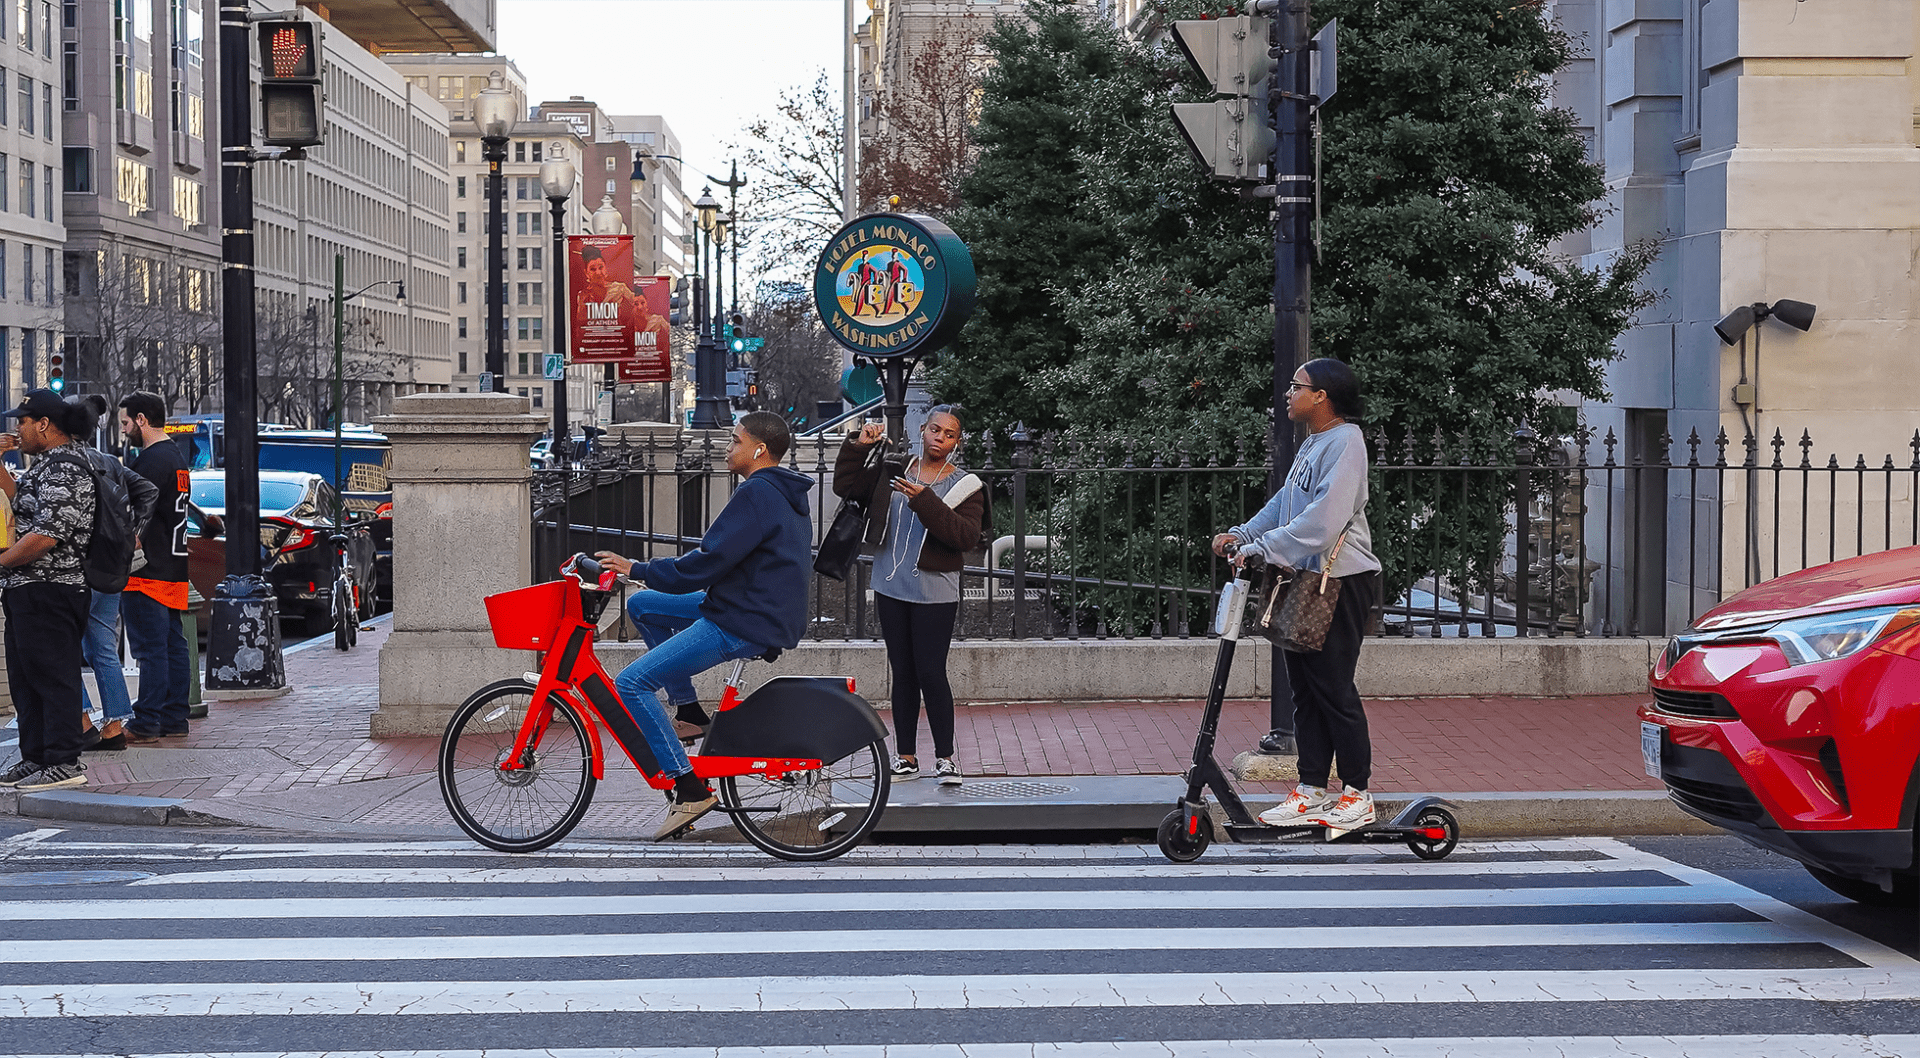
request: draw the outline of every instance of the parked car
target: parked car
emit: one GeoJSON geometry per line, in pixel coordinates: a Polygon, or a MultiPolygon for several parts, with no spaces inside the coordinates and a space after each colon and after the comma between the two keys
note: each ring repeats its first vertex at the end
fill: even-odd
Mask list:
{"type": "Polygon", "coordinates": [[[343,429],[338,475],[332,430],[304,430],[263,425],[259,436],[258,455],[260,471],[304,472],[319,475],[331,488],[339,489],[347,511],[371,516],[363,519],[376,546],[374,589],[377,598],[390,604],[392,595],[392,492],[389,476],[392,444],[385,435],[351,423],[343,429]]]}
{"type": "Polygon", "coordinates": [[[1680,808],[1766,849],[1791,857],[1834,892],[1860,902],[1913,905],[1920,897],[1920,856],[1916,856],[1915,813],[1920,804],[1920,547],[1908,547],[1819,566],[1762,583],[1727,599],[1670,641],[1651,674],[1653,701],[1639,710],[1646,771],[1663,781],[1680,808]]]}
{"type": "MultiPolygon", "coordinates": [[[[267,559],[262,568],[274,590],[282,617],[302,620],[304,634],[317,635],[332,627],[330,600],[334,576],[332,545],[334,494],[327,482],[317,474],[277,471],[261,471],[260,544],[267,559]]],[[[226,536],[205,537],[196,518],[189,539],[189,577],[200,596],[210,600],[225,572],[226,536]]],[[[368,527],[374,517],[367,512],[347,512],[348,556],[359,584],[370,587],[373,583],[376,550],[368,527]]],[[[190,474],[192,503],[210,515],[225,515],[225,471],[195,471],[190,474]]],[[[375,612],[371,590],[362,593],[360,613],[367,618],[375,612]]]]}

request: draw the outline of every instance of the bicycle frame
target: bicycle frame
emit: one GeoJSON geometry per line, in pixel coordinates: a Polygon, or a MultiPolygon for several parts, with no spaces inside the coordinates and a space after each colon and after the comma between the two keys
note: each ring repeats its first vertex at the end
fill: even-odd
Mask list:
{"type": "MultiPolygon", "coordinates": [[[[590,731],[589,748],[595,781],[604,779],[605,753],[600,730],[604,726],[651,787],[665,791],[674,785],[673,778],[665,775],[634,718],[619,697],[610,678],[592,648],[596,625],[585,616],[581,595],[585,589],[577,577],[566,576],[576,589],[562,592],[561,641],[542,655],[541,672],[526,674],[534,683],[533,701],[511,751],[499,766],[504,771],[521,770],[528,747],[537,746],[552,720],[552,701],[559,697],[584,718],[590,731]]],[[[789,772],[819,770],[823,762],[817,759],[689,755],[696,776],[704,779],[731,776],[758,775],[777,780],[789,772]]],[[[744,660],[734,662],[718,709],[731,711],[741,700],[738,691],[744,660]]]]}

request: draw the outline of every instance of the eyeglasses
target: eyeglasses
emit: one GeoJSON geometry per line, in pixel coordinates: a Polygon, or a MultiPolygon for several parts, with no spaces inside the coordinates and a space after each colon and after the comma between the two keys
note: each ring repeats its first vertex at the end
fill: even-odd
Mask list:
{"type": "Polygon", "coordinates": [[[1315,387],[1309,384],[1304,384],[1296,382],[1290,382],[1287,388],[1289,394],[1299,390],[1310,390],[1318,392],[1323,391],[1319,387],[1315,387]]]}

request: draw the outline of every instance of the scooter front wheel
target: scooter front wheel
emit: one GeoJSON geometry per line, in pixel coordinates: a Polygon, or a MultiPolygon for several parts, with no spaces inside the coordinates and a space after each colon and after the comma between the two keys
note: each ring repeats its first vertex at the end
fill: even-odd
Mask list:
{"type": "Polygon", "coordinates": [[[1176,810],[1164,818],[1157,831],[1158,845],[1163,854],[1171,861],[1178,863],[1190,863],[1200,858],[1210,844],[1211,836],[1205,823],[1192,833],[1188,832],[1185,811],[1176,810]]]}

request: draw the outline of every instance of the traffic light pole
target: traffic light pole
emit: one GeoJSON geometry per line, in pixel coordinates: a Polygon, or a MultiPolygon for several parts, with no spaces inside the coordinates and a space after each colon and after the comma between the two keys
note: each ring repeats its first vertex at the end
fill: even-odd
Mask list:
{"type": "Polygon", "coordinates": [[[251,54],[252,33],[246,0],[220,0],[219,107],[221,166],[223,403],[225,477],[226,575],[214,592],[205,687],[216,690],[267,689],[285,687],[275,597],[261,574],[255,314],[251,54]]]}
{"type": "Polygon", "coordinates": [[[1274,122],[1275,147],[1272,165],[1275,190],[1273,303],[1275,310],[1273,345],[1273,489],[1277,489],[1290,471],[1297,448],[1296,427],[1287,420],[1288,387],[1300,364],[1309,357],[1313,198],[1312,99],[1310,0],[1270,0],[1254,7],[1272,18],[1270,38],[1277,61],[1268,99],[1274,122]]]}

